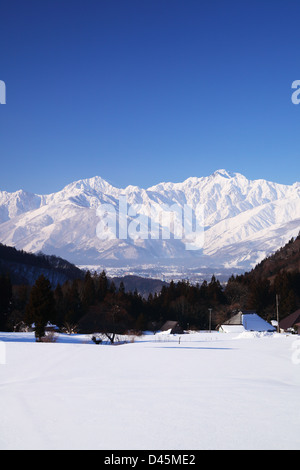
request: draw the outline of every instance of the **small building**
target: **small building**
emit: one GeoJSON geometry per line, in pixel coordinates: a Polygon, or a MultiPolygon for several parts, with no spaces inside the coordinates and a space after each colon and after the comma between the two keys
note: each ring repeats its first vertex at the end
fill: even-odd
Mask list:
{"type": "Polygon", "coordinates": [[[171,335],[172,334],[183,334],[184,332],[183,328],[180,326],[179,322],[175,321],[167,321],[160,329],[160,331],[165,332],[169,331],[171,335]]]}
{"type": "Polygon", "coordinates": [[[296,332],[300,333],[300,309],[281,320],[279,324],[280,330],[285,331],[289,331],[296,332]]]}
{"type": "Polygon", "coordinates": [[[57,325],[53,324],[50,322],[48,322],[45,328],[45,332],[57,332],[59,331],[59,327],[57,325]]]}
{"type": "Polygon", "coordinates": [[[219,330],[221,332],[230,333],[240,333],[246,331],[269,332],[273,332],[277,329],[263,319],[254,311],[240,311],[233,316],[227,321],[220,325],[219,330]]]}
{"type": "MultiPolygon", "coordinates": [[[[45,327],[45,332],[57,332],[59,331],[59,327],[58,326],[53,324],[50,322],[48,322],[45,327]]],[[[33,323],[28,329],[27,331],[31,331],[31,332],[35,331],[35,323],[33,323]]]]}

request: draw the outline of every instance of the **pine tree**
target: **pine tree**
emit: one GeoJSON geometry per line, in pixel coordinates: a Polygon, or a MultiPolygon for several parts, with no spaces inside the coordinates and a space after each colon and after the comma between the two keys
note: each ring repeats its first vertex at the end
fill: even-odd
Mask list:
{"type": "Polygon", "coordinates": [[[214,301],[222,303],[225,302],[225,298],[222,287],[220,283],[216,278],[215,275],[213,275],[209,284],[208,285],[208,296],[212,302],[213,301],[214,301]]]}
{"type": "Polygon", "coordinates": [[[84,312],[82,304],[79,293],[78,285],[78,281],[74,280],[68,290],[65,297],[66,313],[65,312],[64,322],[71,324],[77,324],[79,320],[82,316],[84,312]]]}
{"type": "Polygon", "coordinates": [[[118,292],[120,293],[118,294],[124,295],[125,293],[125,286],[123,281],[121,281],[119,287],[118,292]]]}
{"type": "Polygon", "coordinates": [[[35,284],[32,288],[30,294],[29,301],[26,308],[26,315],[25,320],[27,324],[35,323],[35,336],[37,341],[41,341],[42,338],[45,334],[45,328],[48,322],[55,322],[55,302],[54,297],[49,280],[42,275],[37,279],[35,284]]]}
{"type": "Polygon", "coordinates": [[[4,330],[6,327],[7,318],[9,313],[11,301],[12,301],[12,287],[10,279],[8,276],[0,276],[0,330],[4,330]]]}
{"type": "Polygon", "coordinates": [[[108,291],[108,280],[105,271],[102,271],[98,278],[98,281],[96,290],[97,300],[99,301],[103,301],[108,291]]]}
{"type": "Polygon", "coordinates": [[[56,312],[56,319],[57,325],[62,325],[64,321],[65,307],[65,303],[64,296],[62,288],[60,284],[58,284],[55,289],[54,291],[54,295],[56,312]]]}
{"type": "Polygon", "coordinates": [[[96,300],[96,291],[94,281],[89,271],[85,274],[85,278],[83,284],[82,292],[81,296],[81,300],[84,308],[87,309],[90,305],[94,305],[96,300]]]}

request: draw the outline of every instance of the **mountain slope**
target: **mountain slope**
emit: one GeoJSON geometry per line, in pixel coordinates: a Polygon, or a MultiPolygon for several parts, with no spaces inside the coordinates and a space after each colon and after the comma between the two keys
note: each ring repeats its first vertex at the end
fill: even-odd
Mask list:
{"type": "MultiPolygon", "coordinates": [[[[279,249],[273,254],[266,258],[253,269],[248,275],[253,277],[256,279],[264,279],[273,280],[276,275],[283,272],[287,273],[300,274],[300,231],[296,238],[291,238],[289,242],[279,249]]],[[[299,292],[299,286],[298,288],[298,294],[299,292]]]]}
{"type": "Polygon", "coordinates": [[[54,256],[49,256],[41,254],[36,255],[17,250],[14,248],[0,244],[0,274],[4,275],[9,274],[11,280],[13,284],[26,284],[33,285],[37,278],[42,274],[49,279],[49,280],[54,288],[58,283],[62,284],[68,280],[82,279],[84,276],[84,272],[65,260],[54,256]]]}
{"type": "MultiPolygon", "coordinates": [[[[300,211],[300,182],[289,186],[261,180],[252,181],[237,173],[232,174],[224,170],[219,170],[207,177],[190,178],[181,183],[161,183],[147,189],[131,186],[124,189],[115,188],[100,177],[82,180],[70,184],[61,191],[48,195],[36,195],[21,191],[11,194],[0,191],[0,242],[31,252],[41,251],[63,257],[77,264],[91,265],[115,263],[120,266],[129,263],[161,263],[165,261],[190,265],[249,269],[283,245],[299,233],[300,211]],[[101,241],[95,233],[100,220],[95,211],[104,204],[110,204],[118,217],[120,197],[127,197],[128,207],[133,212],[128,218],[130,223],[137,224],[135,213],[146,216],[145,228],[149,228],[146,223],[157,224],[171,230],[170,239],[163,239],[160,231],[158,239],[154,239],[148,232],[146,239],[120,239],[112,237],[101,241]],[[175,204],[182,212],[185,206],[192,207],[199,218],[203,207],[205,233],[203,249],[195,251],[186,250],[185,239],[176,239],[176,230],[182,226],[182,220],[176,219],[173,226],[161,221],[162,214],[166,216],[170,207],[175,204]],[[148,211],[151,206],[151,218],[148,211]]],[[[196,241],[200,248],[202,239],[200,235],[196,241]]]]}

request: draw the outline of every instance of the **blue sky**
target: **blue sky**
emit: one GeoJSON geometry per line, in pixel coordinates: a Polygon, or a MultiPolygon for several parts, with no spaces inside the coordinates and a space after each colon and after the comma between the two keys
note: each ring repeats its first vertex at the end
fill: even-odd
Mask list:
{"type": "Polygon", "coordinates": [[[51,0],[1,1],[1,42],[0,80],[6,81],[7,105],[0,105],[0,190],[14,191],[21,188],[38,193],[53,193],[72,181],[98,175],[120,188],[130,184],[148,187],[162,181],[182,181],[191,176],[205,176],[221,168],[242,173],[250,179],[263,178],[287,184],[299,181],[300,141],[300,107],[291,103],[292,81],[300,79],[299,55],[300,33],[299,20],[300,0],[205,0],[51,0]]]}

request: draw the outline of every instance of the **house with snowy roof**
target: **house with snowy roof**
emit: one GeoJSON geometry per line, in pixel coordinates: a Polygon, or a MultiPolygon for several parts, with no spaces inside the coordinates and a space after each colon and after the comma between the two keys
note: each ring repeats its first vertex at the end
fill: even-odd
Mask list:
{"type": "Polygon", "coordinates": [[[170,332],[170,334],[181,334],[185,332],[179,323],[180,322],[174,321],[168,321],[164,323],[164,324],[160,329],[161,332],[170,332]]]}
{"type": "Polygon", "coordinates": [[[268,332],[272,332],[277,329],[272,325],[259,316],[255,311],[240,311],[233,316],[227,321],[222,324],[218,328],[220,332],[231,333],[240,333],[246,331],[268,332]]]}
{"type": "Polygon", "coordinates": [[[288,331],[294,332],[298,332],[299,335],[300,331],[300,309],[297,310],[280,321],[279,325],[280,329],[280,330],[290,332],[288,331]]]}

